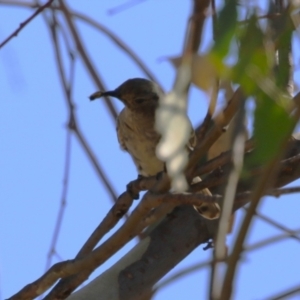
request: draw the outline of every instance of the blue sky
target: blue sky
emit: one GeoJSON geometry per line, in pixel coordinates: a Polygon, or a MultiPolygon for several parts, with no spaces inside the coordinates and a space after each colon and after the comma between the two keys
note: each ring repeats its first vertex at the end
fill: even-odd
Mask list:
{"type": "MultiPolygon", "coordinates": [[[[42,16],[38,16],[0,51],[0,153],[0,276],[1,300],[9,297],[25,285],[39,277],[44,271],[60,203],[63,181],[68,113],[56,66],[49,32],[42,16]]],[[[167,0],[149,0],[114,15],[109,15],[107,11],[125,1],[84,1],[74,0],[68,2],[72,8],[95,19],[110,29],[132,48],[152,71],[166,90],[171,89],[175,76],[172,66],[160,58],[179,55],[182,50],[187,20],[191,9],[191,1],[167,0]]],[[[56,249],[61,259],[73,258],[81,246],[110,208],[112,202],[77,140],[72,136],[70,180],[64,217],[56,249]]],[[[127,183],[136,177],[136,171],[130,157],[119,149],[113,122],[103,102],[99,101],[89,102],[87,97],[97,89],[87,74],[79,56],[76,62],[73,94],[80,126],[118,195],[123,192],[127,183]]],[[[233,299],[264,299],[268,296],[299,284],[299,240],[289,239],[245,254],[239,271],[233,299]]],[[[119,49],[105,36],[82,22],[76,23],[94,64],[102,76],[107,87],[112,90],[128,78],[145,76],[123,51],[119,49]]],[[[155,300],[166,299],[206,299],[209,279],[208,268],[204,268],[163,289],[155,296],[155,300]]],[[[298,195],[278,199],[266,198],[260,208],[262,213],[291,229],[299,229],[299,211],[300,207],[298,195]]],[[[19,24],[30,16],[32,10],[0,5],[0,41],[4,40],[19,24]]],[[[193,87],[190,94],[189,115],[194,125],[199,124],[206,113],[207,100],[202,92],[193,87]]],[[[251,244],[282,232],[260,220],[256,220],[246,243],[251,244]]],[[[170,274],[183,268],[210,259],[211,251],[204,251],[199,247],[173,270],[170,274]]],[[[135,239],[91,275],[91,279],[109,267],[135,244],[135,239]]],[[[207,24],[202,50],[208,49],[211,39],[207,24]]],[[[239,212],[235,226],[237,231],[243,212],[239,212]]],[[[121,110],[122,104],[114,100],[114,104],[121,110]]],[[[233,237],[228,237],[228,245],[232,243],[233,237]]],[[[60,261],[56,256],[51,263],[60,261]]],[[[295,78],[299,85],[299,72],[295,78]]],[[[298,299],[294,296],[287,299],[298,299]]]]}

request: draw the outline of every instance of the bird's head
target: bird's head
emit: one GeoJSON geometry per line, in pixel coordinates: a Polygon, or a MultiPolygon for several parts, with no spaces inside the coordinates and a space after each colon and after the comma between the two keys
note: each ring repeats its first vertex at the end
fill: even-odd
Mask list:
{"type": "Polygon", "coordinates": [[[135,79],[130,79],[121,84],[119,87],[114,90],[105,92],[100,91],[93,94],[89,97],[90,100],[94,100],[103,96],[109,96],[117,98],[123,102],[125,106],[129,109],[133,111],[138,111],[142,112],[153,111],[157,107],[159,99],[163,94],[158,85],[153,82],[146,79],[138,78],[133,78],[135,79]]]}

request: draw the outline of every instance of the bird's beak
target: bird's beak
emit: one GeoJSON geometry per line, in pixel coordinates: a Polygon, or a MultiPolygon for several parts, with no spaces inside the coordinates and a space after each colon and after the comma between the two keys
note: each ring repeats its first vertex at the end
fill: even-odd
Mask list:
{"type": "Polygon", "coordinates": [[[91,101],[101,97],[106,96],[116,97],[118,98],[117,92],[115,91],[109,91],[105,92],[99,91],[97,92],[96,92],[89,96],[89,98],[91,101]]]}

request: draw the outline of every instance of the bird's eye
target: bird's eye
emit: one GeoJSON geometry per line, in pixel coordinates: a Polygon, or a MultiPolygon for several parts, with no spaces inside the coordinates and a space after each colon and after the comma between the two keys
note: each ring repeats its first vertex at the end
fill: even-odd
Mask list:
{"type": "Polygon", "coordinates": [[[146,99],[142,98],[139,98],[135,99],[135,102],[141,104],[139,103],[143,103],[146,99]]]}

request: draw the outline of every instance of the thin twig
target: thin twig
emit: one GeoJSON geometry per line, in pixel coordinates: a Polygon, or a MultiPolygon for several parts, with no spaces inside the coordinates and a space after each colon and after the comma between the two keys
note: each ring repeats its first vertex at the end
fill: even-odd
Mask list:
{"type": "MultiPolygon", "coordinates": [[[[202,164],[197,168],[196,172],[199,176],[203,174],[209,173],[223,165],[227,164],[232,162],[232,154],[233,156],[232,150],[228,150],[228,151],[222,153],[218,156],[202,164]]],[[[248,151],[253,149],[254,147],[254,141],[251,139],[245,142],[245,152],[249,152],[248,151]]]]}
{"type": "Polygon", "coordinates": [[[212,18],[213,23],[212,30],[213,39],[215,42],[218,36],[218,19],[216,7],[215,0],[213,0],[211,1],[212,15],[213,13],[212,18]]]}
{"type": "Polygon", "coordinates": [[[104,33],[121,49],[132,59],[146,76],[152,81],[159,85],[160,89],[164,92],[164,90],[158,79],[152,72],[138,56],[138,55],[118,37],[111,31],[107,28],[98,22],[87,16],[81,13],[74,11],[70,11],[71,15],[76,18],[85,22],[91,26],[95,27],[96,28],[104,33]]]}
{"type": "Polygon", "coordinates": [[[212,262],[210,261],[205,261],[194,265],[190,267],[185,268],[179,271],[161,282],[156,286],[155,287],[153,292],[155,293],[159,290],[174,282],[174,281],[179,279],[185,276],[201,269],[209,266],[212,262]]]}
{"type": "MultiPolygon", "coordinates": [[[[62,224],[66,203],[69,180],[70,169],[71,153],[71,140],[72,138],[71,133],[69,125],[66,135],[66,143],[65,162],[65,166],[63,180],[63,185],[61,197],[59,213],[58,214],[57,219],[49,252],[46,264],[46,270],[48,270],[51,264],[51,259],[53,254],[57,254],[56,248],[56,244],[59,236],[59,234],[62,224]]],[[[70,66],[69,79],[67,84],[68,86],[68,90],[71,97],[74,80],[75,68],[75,60],[74,55],[68,42],[67,36],[64,34],[64,39],[67,46],[68,51],[70,60],[70,66]]],[[[53,26],[58,25],[54,11],[52,15],[53,21],[53,26]]],[[[50,19],[49,21],[44,13],[44,19],[48,22],[50,27],[50,19]]],[[[68,124],[72,123],[72,119],[68,119],[68,124]]]]}
{"type": "MultiPolygon", "coordinates": [[[[263,19],[275,19],[279,18],[281,14],[277,13],[268,13],[270,14],[260,15],[262,16],[257,16],[257,18],[258,20],[263,19]]],[[[246,20],[238,21],[238,24],[244,24],[250,22],[251,19],[244,19],[246,20]]]]}
{"type": "MultiPolygon", "coordinates": [[[[243,167],[246,133],[245,128],[243,127],[245,115],[243,102],[239,110],[235,119],[234,129],[235,133],[232,149],[233,153],[233,167],[229,175],[224,197],[220,219],[218,226],[217,236],[216,236],[214,253],[214,260],[219,261],[223,260],[227,257],[226,236],[229,231],[230,225],[230,219],[232,216],[232,211],[236,192],[240,175],[243,167]]],[[[221,270],[223,266],[222,262],[218,263],[212,264],[211,279],[210,299],[219,299],[222,285],[221,270]]]]}
{"type": "Polygon", "coordinates": [[[6,44],[14,37],[16,37],[21,30],[27,25],[39,14],[46,8],[50,6],[54,0],[49,0],[49,1],[45,3],[45,4],[41,6],[36,10],[34,14],[31,15],[28,19],[21,23],[20,22],[19,28],[18,28],[10,35],[0,44],[0,49],[6,44]]]}
{"type": "MultiPolygon", "coordinates": [[[[123,41],[119,37],[106,27],[90,17],[82,13],[73,10],[69,10],[71,17],[82,21],[91,26],[101,31],[105,34],[121,49],[139,66],[142,72],[152,81],[158,84],[161,90],[164,91],[164,87],[160,84],[158,79],[152,72],[135,52],[123,41]]],[[[6,1],[0,0],[1,4],[21,6],[31,8],[35,8],[40,6],[31,2],[13,1],[6,1]]],[[[51,8],[59,11],[62,7],[54,5],[51,8]]]]}
{"type": "Polygon", "coordinates": [[[295,193],[299,193],[300,191],[300,187],[292,187],[288,188],[276,189],[269,192],[266,194],[268,195],[276,197],[280,197],[282,195],[295,193]]]}
{"type": "Polygon", "coordinates": [[[26,7],[31,8],[39,8],[40,6],[30,1],[26,2],[27,1],[10,0],[0,0],[0,4],[14,6],[26,7]]]}
{"type": "MultiPolygon", "coordinates": [[[[299,172],[300,154],[285,159],[280,162],[280,172],[273,187],[280,187],[285,185],[299,178],[299,172]]],[[[228,178],[227,164],[219,168],[216,169],[212,172],[202,181],[198,183],[192,185],[189,190],[191,192],[196,192],[201,190],[205,188],[210,188],[214,187],[219,186],[226,183],[228,178]]],[[[240,180],[238,190],[239,192],[251,189],[252,187],[253,179],[257,178],[257,176],[261,175],[263,171],[263,167],[257,167],[251,170],[250,170],[248,174],[249,176],[245,182],[243,179],[240,180]]],[[[222,159],[222,153],[219,159],[222,159]]],[[[228,156],[229,152],[224,155],[228,156]]]]}
{"type": "Polygon", "coordinates": [[[206,154],[209,149],[217,139],[221,136],[223,132],[223,128],[228,125],[237,111],[240,105],[240,102],[245,98],[240,88],[235,91],[233,96],[227,105],[222,112],[217,115],[214,119],[213,125],[210,129],[205,138],[196,147],[192,153],[188,164],[186,173],[189,179],[193,178],[196,172],[195,169],[202,156],[206,154]]]}
{"type": "Polygon", "coordinates": [[[48,270],[51,264],[51,259],[54,253],[56,253],[56,245],[61,227],[65,209],[66,205],[67,195],[69,180],[70,165],[71,153],[71,132],[68,130],[66,134],[66,144],[65,159],[65,163],[63,181],[63,185],[60,203],[60,206],[54,231],[47,259],[45,270],[48,270]]]}
{"type": "Polygon", "coordinates": [[[300,238],[299,236],[300,232],[300,228],[296,230],[290,232],[286,232],[272,237],[266,238],[259,242],[253,243],[252,245],[246,246],[244,247],[244,251],[251,251],[261,247],[268,246],[273,243],[280,241],[287,238],[293,238],[298,240],[298,242],[300,238]]]}
{"type": "Polygon", "coordinates": [[[69,127],[74,133],[78,139],[81,145],[85,151],[97,173],[101,179],[101,180],[114,202],[117,200],[117,195],[114,189],[108,179],[104,171],[98,162],[98,161],[92,150],[88,144],[79,127],[78,124],[74,108],[75,106],[70,93],[70,88],[67,83],[63,66],[61,55],[59,49],[58,40],[56,36],[56,31],[55,27],[52,27],[51,30],[55,49],[55,53],[61,80],[69,109],[70,118],[69,127]]]}
{"type": "Polygon", "coordinates": [[[281,293],[279,293],[266,299],[267,300],[280,300],[287,299],[287,297],[297,294],[300,294],[300,283],[298,286],[288,289],[288,290],[281,293]]]}
{"type": "MultiPolygon", "coordinates": [[[[64,1],[60,0],[59,3],[60,3],[61,11],[63,14],[68,25],[71,34],[73,38],[77,48],[77,50],[82,59],[92,78],[98,87],[100,89],[104,91],[107,90],[103,83],[103,80],[100,79],[100,75],[98,74],[91,61],[91,60],[88,55],[80,36],[75,26],[71,12],[68,9],[64,1]]],[[[117,117],[117,111],[113,104],[109,99],[108,97],[104,97],[107,106],[114,120],[115,121],[117,117]]]]}
{"type": "MultiPolygon", "coordinates": [[[[296,239],[300,242],[300,237],[297,237],[299,236],[293,234],[294,231],[285,226],[270,218],[262,214],[263,213],[256,212],[255,217],[256,217],[274,227],[288,234],[292,237],[296,239]]],[[[267,193],[266,195],[274,196],[275,197],[279,197],[280,195],[284,195],[296,192],[300,192],[300,188],[298,187],[294,187],[296,188],[290,188],[274,189],[267,193]]],[[[247,208],[245,208],[243,209],[247,211],[247,208]]]]}
{"type": "Polygon", "coordinates": [[[211,125],[212,117],[215,111],[217,100],[219,88],[219,83],[217,79],[215,82],[215,83],[212,88],[211,95],[210,99],[209,106],[208,110],[203,122],[196,132],[197,132],[197,141],[201,141],[205,136],[206,135],[210,125],[211,125]]]}
{"type": "Polygon", "coordinates": [[[117,6],[108,10],[108,14],[113,15],[121,12],[134,6],[138,4],[140,4],[147,0],[131,0],[130,2],[124,3],[117,6]]]}
{"type": "MultiPolygon", "coordinates": [[[[183,269],[177,272],[166,279],[162,281],[156,286],[155,285],[154,291],[155,293],[159,290],[174,282],[174,281],[179,279],[189,274],[200,270],[213,264],[217,262],[217,261],[213,260],[208,260],[183,269]]],[[[245,247],[245,251],[249,251],[248,252],[256,250],[260,248],[268,246],[273,243],[275,243],[289,237],[294,237],[294,235],[290,234],[280,234],[282,235],[277,235],[269,239],[268,239],[266,243],[264,241],[256,243],[252,245],[248,246],[245,247]]],[[[300,230],[296,230],[295,229],[294,234],[300,234],[300,230]]],[[[278,300],[283,298],[273,298],[278,300]]],[[[274,299],[269,297],[269,300],[273,300],[274,299]]],[[[226,259],[221,262],[226,262],[227,259],[226,259]]]]}

